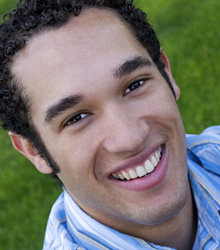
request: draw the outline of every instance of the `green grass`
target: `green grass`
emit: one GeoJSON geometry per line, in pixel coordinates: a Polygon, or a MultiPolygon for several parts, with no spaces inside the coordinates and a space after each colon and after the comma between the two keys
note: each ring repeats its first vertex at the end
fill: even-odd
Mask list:
{"type": "Polygon", "coordinates": [[[149,11],[148,17],[156,30],[161,42],[163,48],[170,60],[172,71],[177,83],[180,87],[181,91],[181,95],[178,103],[182,116],[184,122],[185,128],[188,133],[198,133],[208,126],[219,124],[220,120],[219,114],[220,108],[220,100],[219,96],[220,92],[219,82],[220,78],[220,49],[219,51],[220,35],[219,29],[220,17],[218,11],[220,8],[220,2],[217,0],[193,0],[189,1],[167,0],[137,0],[140,7],[144,6],[144,10],[149,11]]]}
{"type": "Polygon", "coordinates": [[[61,191],[56,182],[48,176],[45,176],[39,173],[35,169],[27,160],[12,149],[6,133],[0,132],[0,166],[1,170],[0,175],[0,249],[6,249],[10,250],[19,249],[26,250],[33,249],[41,249],[43,243],[44,233],[49,212],[53,203],[61,191]]]}
{"type": "MultiPolygon", "coordinates": [[[[219,26],[220,20],[219,10],[220,6],[219,0],[193,0],[189,1],[169,0],[137,0],[138,6],[142,7],[147,11],[149,19],[155,28],[160,39],[163,48],[169,58],[174,76],[181,89],[181,96],[178,102],[187,133],[199,133],[206,127],[212,125],[219,124],[220,98],[220,87],[218,86],[220,81],[220,54],[219,50],[220,38],[219,26]]],[[[6,132],[0,130],[0,249],[15,250],[15,249],[30,250],[38,250],[42,248],[45,228],[49,212],[53,203],[61,191],[56,182],[49,177],[41,174],[23,157],[13,150],[6,132]]],[[[16,1],[10,0],[0,0],[0,16],[6,9],[10,9],[15,5],[16,1]]]]}
{"type": "MultiPolygon", "coordinates": [[[[31,164],[31,163],[13,149],[7,133],[4,131],[0,130],[0,249],[9,250],[37,250],[42,249],[45,230],[47,220],[51,207],[58,196],[62,191],[55,180],[54,180],[48,176],[40,174],[31,164]]],[[[0,0],[0,17],[8,10],[10,10],[15,6],[17,1],[13,0],[0,0]]]]}

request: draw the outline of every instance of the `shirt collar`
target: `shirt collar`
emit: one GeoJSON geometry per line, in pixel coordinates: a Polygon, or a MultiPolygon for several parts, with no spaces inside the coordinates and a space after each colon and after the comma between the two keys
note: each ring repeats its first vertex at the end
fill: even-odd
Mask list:
{"type": "Polygon", "coordinates": [[[84,247],[87,249],[102,249],[122,250],[126,249],[133,250],[139,249],[140,250],[169,250],[173,248],[164,247],[152,244],[140,239],[124,234],[105,225],[99,222],[91,217],[82,210],[71,197],[68,192],[64,188],[64,203],[66,214],[67,222],[67,226],[68,230],[72,236],[76,235],[77,239],[76,240],[84,247]],[[89,248],[87,247],[90,243],[89,248]],[[93,248],[91,246],[91,245],[95,247],[93,248]]]}

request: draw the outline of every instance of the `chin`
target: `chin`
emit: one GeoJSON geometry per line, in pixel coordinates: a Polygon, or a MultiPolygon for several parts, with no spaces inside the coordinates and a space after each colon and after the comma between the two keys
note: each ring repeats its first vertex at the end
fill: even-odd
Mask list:
{"type": "Polygon", "coordinates": [[[159,206],[153,209],[151,215],[148,215],[148,218],[146,217],[147,220],[145,222],[147,226],[154,226],[161,225],[165,223],[168,223],[176,218],[183,210],[187,203],[188,197],[188,192],[181,192],[177,197],[175,194],[175,196],[168,198],[167,198],[166,202],[163,203],[159,206]]]}
{"type": "Polygon", "coordinates": [[[165,223],[169,223],[171,220],[175,220],[176,217],[182,212],[186,205],[188,200],[189,195],[189,191],[188,186],[187,184],[184,189],[179,187],[179,191],[175,190],[174,192],[170,192],[169,195],[164,196],[165,198],[158,199],[157,201],[155,200],[150,204],[143,204],[145,203],[140,204],[139,209],[136,210],[136,213],[134,213],[134,207],[132,212],[131,210],[130,212],[130,219],[133,218],[133,222],[140,225],[149,226],[157,226],[161,225],[165,223]]]}

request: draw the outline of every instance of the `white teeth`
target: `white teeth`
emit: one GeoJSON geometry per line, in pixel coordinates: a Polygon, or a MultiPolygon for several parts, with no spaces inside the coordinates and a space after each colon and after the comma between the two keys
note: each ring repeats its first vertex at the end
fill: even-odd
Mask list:
{"type": "Polygon", "coordinates": [[[160,154],[158,150],[155,155],[158,162],[159,162],[160,158],[160,154]]]}
{"type": "Polygon", "coordinates": [[[125,179],[123,175],[122,174],[118,174],[118,177],[122,180],[124,180],[125,179]]]}
{"type": "Polygon", "coordinates": [[[136,178],[145,176],[146,174],[150,174],[155,169],[158,164],[159,163],[162,151],[162,147],[160,146],[157,151],[153,154],[151,155],[150,160],[147,160],[144,164],[144,166],[139,166],[134,169],[130,169],[121,171],[116,173],[113,173],[112,176],[117,180],[127,180],[136,179],[136,178]]]}
{"type": "Polygon", "coordinates": [[[148,160],[145,162],[145,168],[147,172],[147,173],[151,173],[154,169],[154,167],[152,163],[148,160]]]}
{"type": "Polygon", "coordinates": [[[139,166],[136,168],[136,171],[139,177],[141,177],[147,174],[146,170],[143,168],[145,167],[139,166]]]}
{"type": "Polygon", "coordinates": [[[138,175],[133,169],[129,169],[129,171],[128,172],[132,180],[133,179],[134,179],[138,177],[138,175]]]}
{"type": "Polygon", "coordinates": [[[157,166],[158,162],[154,156],[152,156],[151,159],[151,161],[154,167],[157,166]]]}
{"type": "Polygon", "coordinates": [[[125,171],[122,171],[122,175],[123,175],[125,179],[130,180],[131,178],[129,174],[125,171]]]}
{"type": "Polygon", "coordinates": [[[120,179],[119,175],[115,174],[112,174],[112,176],[116,179],[120,179]]]}

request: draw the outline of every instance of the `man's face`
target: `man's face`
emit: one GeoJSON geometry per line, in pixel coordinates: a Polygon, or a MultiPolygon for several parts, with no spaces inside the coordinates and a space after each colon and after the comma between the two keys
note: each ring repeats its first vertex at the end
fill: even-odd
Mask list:
{"type": "Polygon", "coordinates": [[[76,18],[71,19],[68,24],[56,30],[47,31],[35,36],[17,57],[13,65],[13,71],[26,88],[32,103],[31,110],[32,119],[48,150],[60,168],[59,176],[68,192],[84,211],[103,223],[122,231],[131,233],[129,225],[133,225],[133,229],[138,225],[157,225],[175,215],[186,203],[188,189],[185,138],[182,122],[175,100],[166,82],[151,59],[148,53],[136,40],[125,25],[121,23],[116,15],[106,10],[86,10],[76,18]],[[132,180],[121,180],[125,178],[132,180]]]}

